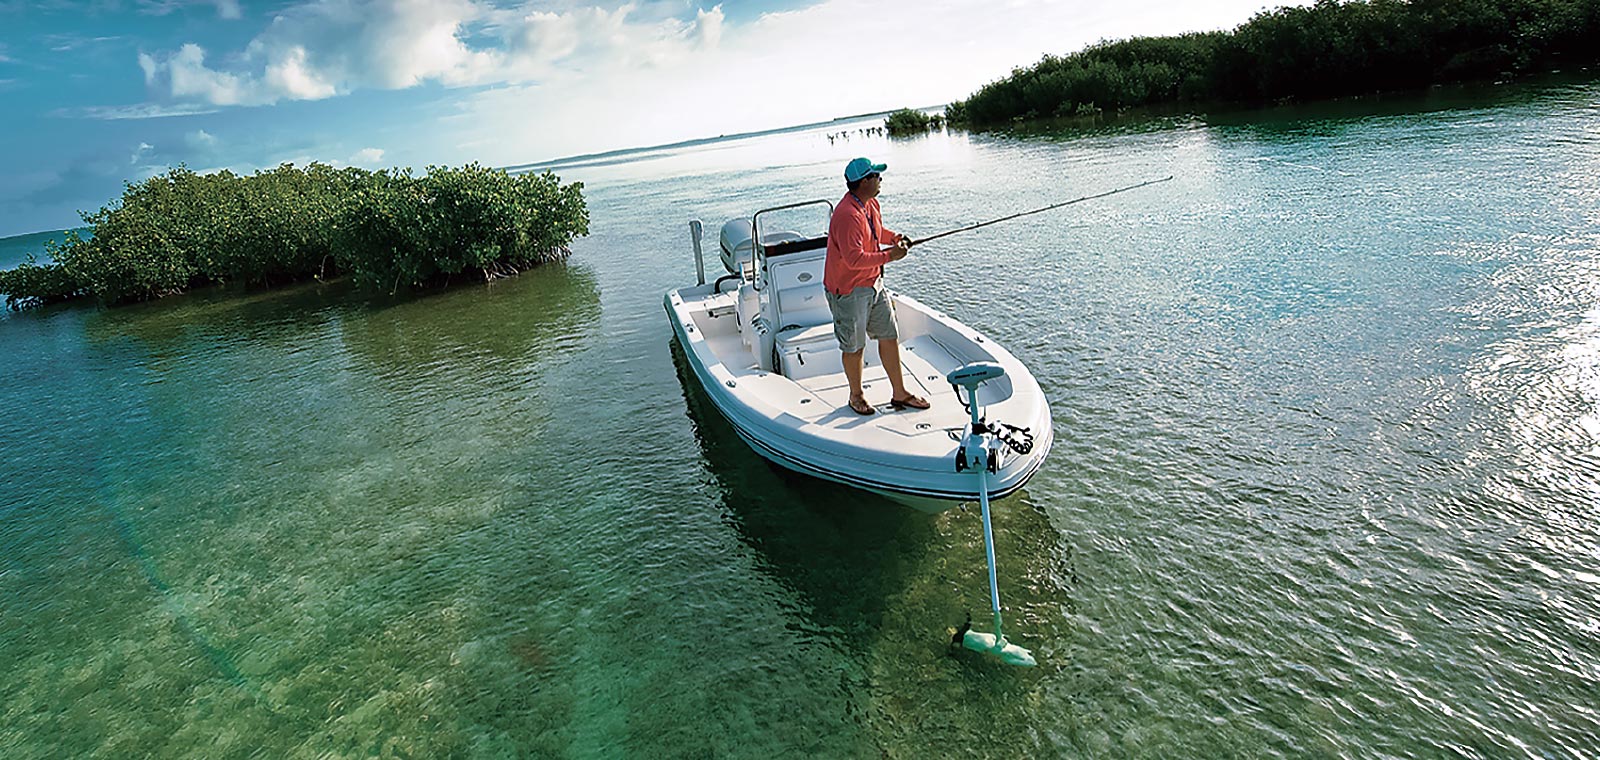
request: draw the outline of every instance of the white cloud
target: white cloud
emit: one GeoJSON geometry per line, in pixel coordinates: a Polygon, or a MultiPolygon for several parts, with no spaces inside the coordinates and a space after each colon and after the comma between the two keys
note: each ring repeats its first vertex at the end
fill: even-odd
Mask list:
{"type": "Polygon", "coordinates": [[[409,87],[433,79],[447,84],[468,83],[492,69],[491,52],[470,50],[460,39],[467,26],[484,16],[485,11],[469,0],[317,0],[277,14],[269,28],[251,42],[246,51],[246,62],[272,65],[299,51],[306,74],[344,91],[367,87],[390,89],[409,87]]]}
{"type": "Polygon", "coordinates": [[[138,63],[144,75],[147,87],[155,85],[161,70],[163,64],[158,63],[152,55],[140,51],[137,57],[138,63]]]}
{"type": "Polygon", "coordinates": [[[163,75],[172,95],[179,99],[191,99],[215,105],[252,105],[273,100],[260,100],[257,91],[249,85],[248,80],[238,75],[212,70],[204,65],[205,51],[198,45],[191,43],[185,45],[175,54],[163,61],[157,62],[141,53],[140,62],[148,83],[163,75]]]}
{"type": "Polygon", "coordinates": [[[597,7],[577,8],[559,13],[526,9],[502,10],[474,0],[316,0],[284,10],[225,68],[206,65],[206,51],[192,42],[167,55],[143,53],[138,57],[148,85],[163,97],[215,105],[264,105],[286,100],[316,100],[365,88],[400,89],[434,81],[451,87],[527,83],[554,76],[631,67],[657,68],[681,63],[698,51],[717,47],[724,31],[721,7],[698,11],[692,22],[674,19],[634,20],[638,8],[632,3],[610,11],[597,7]]]}
{"type": "Polygon", "coordinates": [[[197,2],[190,0],[139,0],[138,5],[141,12],[147,15],[160,16],[165,16],[177,11],[188,5],[210,5],[215,6],[218,17],[229,20],[236,20],[242,18],[242,10],[238,0],[201,0],[197,2]]]}
{"type": "Polygon", "coordinates": [[[337,91],[336,85],[322,77],[306,64],[307,53],[303,47],[295,46],[284,51],[266,66],[264,81],[267,90],[282,93],[290,99],[315,100],[333,96],[337,91]]]}
{"type": "Polygon", "coordinates": [[[141,141],[130,156],[129,165],[136,165],[142,160],[152,154],[155,146],[141,141]]]}
{"type": "Polygon", "coordinates": [[[697,27],[699,35],[699,45],[703,48],[715,48],[720,42],[724,19],[720,5],[709,11],[701,10],[697,12],[697,27]]]}
{"type": "Polygon", "coordinates": [[[67,118],[86,118],[100,120],[133,120],[200,115],[214,113],[221,109],[209,106],[189,105],[136,104],[125,106],[94,106],[52,111],[51,116],[67,118]]]}
{"type": "Polygon", "coordinates": [[[380,164],[383,160],[384,150],[370,147],[359,151],[350,159],[350,163],[354,165],[371,166],[380,164]]]}
{"type": "MultiPolygon", "coordinates": [[[[572,54],[581,42],[579,31],[579,20],[576,14],[565,14],[534,12],[522,18],[517,32],[510,36],[512,50],[521,52],[527,60],[551,64],[572,54]]],[[[604,13],[597,10],[588,15],[603,22],[604,13]]]]}
{"type": "Polygon", "coordinates": [[[39,39],[53,52],[65,53],[98,46],[103,46],[107,43],[122,41],[123,36],[107,36],[87,37],[74,33],[62,33],[45,35],[39,39]]]}
{"type": "Polygon", "coordinates": [[[218,138],[202,129],[186,134],[184,139],[187,146],[194,150],[208,151],[216,148],[220,144],[218,138]]]}

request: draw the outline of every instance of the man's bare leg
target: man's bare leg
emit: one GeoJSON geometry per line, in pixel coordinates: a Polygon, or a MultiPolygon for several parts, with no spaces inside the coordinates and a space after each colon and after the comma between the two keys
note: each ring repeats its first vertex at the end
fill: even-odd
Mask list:
{"type": "Polygon", "coordinates": [[[842,352],[842,363],[850,391],[850,398],[853,403],[857,399],[865,400],[862,384],[864,350],[855,352],[842,352]]]}
{"type": "Polygon", "coordinates": [[[903,399],[909,395],[904,386],[897,339],[880,339],[878,343],[882,363],[892,387],[892,399],[903,399]]]}
{"type": "Polygon", "coordinates": [[[926,408],[930,405],[925,399],[921,399],[906,389],[902,372],[897,339],[883,339],[878,342],[881,360],[893,389],[891,401],[898,408],[904,408],[900,403],[913,399],[917,400],[905,406],[916,409],[926,408]]]}

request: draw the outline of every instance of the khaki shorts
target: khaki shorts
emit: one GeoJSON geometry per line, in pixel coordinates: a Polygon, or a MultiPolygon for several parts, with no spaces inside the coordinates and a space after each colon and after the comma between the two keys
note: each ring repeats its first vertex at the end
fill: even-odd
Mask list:
{"type": "Polygon", "coordinates": [[[880,284],[872,287],[857,287],[844,296],[827,291],[826,300],[834,318],[835,335],[843,353],[856,353],[864,350],[866,337],[878,340],[899,339],[892,301],[880,284]]]}

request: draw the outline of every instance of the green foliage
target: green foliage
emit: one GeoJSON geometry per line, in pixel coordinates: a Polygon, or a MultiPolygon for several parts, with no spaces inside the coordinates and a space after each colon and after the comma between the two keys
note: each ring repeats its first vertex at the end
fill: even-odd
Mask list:
{"type": "Polygon", "coordinates": [[[521,268],[565,257],[570,240],[587,233],[587,212],[579,183],[562,187],[553,173],[512,175],[473,164],[459,169],[432,167],[422,179],[414,178],[407,172],[374,174],[373,181],[352,195],[339,218],[335,261],[361,284],[391,288],[398,284],[413,284],[464,272],[494,273],[521,268]]]}
{"type": "Polygon", "coordinates": [[[72,299],[83,294],[82,287],[68,276],[59,264],[51,263],[40,265],[31,255],[27,261],[10,270],[0,270],[0,293],[6,294],[6,306],[13,308],[42,305],[72,299]]]}
{"type": "Polygon", "coordinates": [[[1206,101],[1272,102],[1290,99],[1317,99],[1427,86],[1432,84],[1514,76],[1600,62],[1600,0],[1318,0],[1313,5],[1265,11],[1231,32],[1202,33],[1101,43],[1066,57],[1047,56],[1032,68],[1014,70],[1010,77],[990,84],[946,110],[951,123],[979,126],[1032,118],[1079,115],[1148,105],[1206,101]]]}
{"type": "Polygon", "coordinates": [[[937,128],[942,124],[939,116],[930,116],[918,110],[907,108],[901,108],[889,114],[885,123],[887,133],[891,136],[902,136],[925,133],[931,128],[937,128]]]}
{"type": "Polygon", "coordinates": [[[93,232],[87,240],[72,234],[50,253],[56,264],[39,266],[29,263],[0,275],[0,288],[12,306],[36,304],[89,293],[109,303],[145,300],[212,283],[237,282],[260,286],[343,273],[363,284],[391,289],[467,272],[487,278],[566,256],[572,239],[587,234],[588,212],[578,182],[564,186],[551,173],[514,175],[473,164],[460,168],[430,167],[423,177],[413,177],[409,170],[372,172],[313,163],[302,170],[287,164],[246,177],[224,171],[201,176],[181,166],[138,184],[128,183],[120,202],[82,216],[93,232]]]}

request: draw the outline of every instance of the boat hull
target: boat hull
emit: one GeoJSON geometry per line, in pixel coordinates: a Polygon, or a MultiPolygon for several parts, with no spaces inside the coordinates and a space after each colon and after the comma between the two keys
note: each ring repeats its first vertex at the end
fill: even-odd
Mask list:
{"type": "MultiPolygon", "coordinates": [[[[969,419],[953,388],[943,381],[943,373],[970,361],[991,361],[1006,367],[1006,378],[988,394],[979,388],[986,418],[1029,430],[1033,446],[1025,453],[1008,448],[989,480],[991,498],[1002,498],[1021,489],[1041,466],[1054,439],[1048,406],[1034,378],[1022,364],[993,341],[908,297],[893,294],[901,327],[901,352],[907,387],[933,401],[932,410],[894,410],[884,403],[875,415],[859,416],[848,410],[843,376],[816,367],[829,351],[813,355],[808,370],[817,374],[796,380],[761,368],[740,341],[737,328],[728,316],[734,294],[717,292],[713,286],[696,286],[668,292],[663,302],[687,363],[707,398],[738,435],[754,452],[784,469],[868,491],[925,512],[936,513],[979,498],[976,474],[956,470],[956,451],[969,419]]],[[[869,370],[867,392],[887,400],[887,383],[879,362],[875,379],[869,370]]],[[[869,366],[874,366],[875,348],[868,355],[869,366]]]]}

